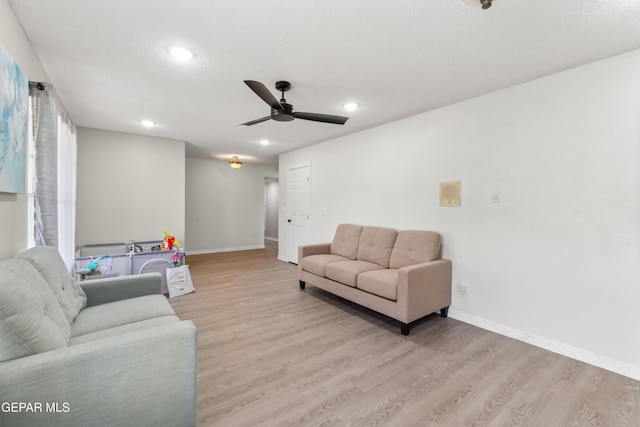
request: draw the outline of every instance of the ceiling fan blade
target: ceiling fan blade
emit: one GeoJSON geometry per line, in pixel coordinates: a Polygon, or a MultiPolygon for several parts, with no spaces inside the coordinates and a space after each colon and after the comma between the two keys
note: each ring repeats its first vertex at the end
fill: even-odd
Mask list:
{"type": "Polygon", "coordinates": [[[267,116],[254,120],[241,124],[239,125],[244,125],[249,126],[263,122],[271,119],[271,116],[267,116]]]}
{"type": "Polygon", "coordinates": [[[270,91],[261,83],[256,81],[250,80],[243,81],[264,101],[271,106],[274,110],[282,110],[283,108],[278,101],[270,91]]]}
{"type": "Polygon", "coordinates": [[[293,114],[295,118],[313,121],[343,125],[350,117],[337,116],[333,115],[321,114],[302,112],[296,112],[293,114]]]}

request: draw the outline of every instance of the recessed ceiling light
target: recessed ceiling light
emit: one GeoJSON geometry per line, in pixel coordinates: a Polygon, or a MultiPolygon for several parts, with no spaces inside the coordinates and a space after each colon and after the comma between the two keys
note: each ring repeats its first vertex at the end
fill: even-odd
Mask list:
{"type": "Polygon", "coordinates": [[[156,123],[150,120],[141,120],[140,123],[142,126],[147,127],[152,127],[156,125],[156,123]]]}
{"type": "Polygon", "coordinates": [[[259,141],[261,145],[265,145],[265,146],[269,144],[270,142],[270,141],[266,139],[262,139],[259,141]]]}
{"type": "Polygon", "coordinates": [[[177,46],[169,47],[168,51],[173,57],[181,61],[188,61],[194,58],[194,56],[193,52],[185,48],[177,46]]]}
{"type": "Polygon", "coordinates": [[[346,111],[350,111],[351,112],[356,110],[359,108],[359,104],[358,104],[354,102],[344,103],[343,107],[346,111]]]}

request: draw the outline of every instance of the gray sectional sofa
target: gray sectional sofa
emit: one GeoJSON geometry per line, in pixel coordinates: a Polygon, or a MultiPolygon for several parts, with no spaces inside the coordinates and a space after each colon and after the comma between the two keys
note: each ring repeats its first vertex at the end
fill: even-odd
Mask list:
{"type": "Polygon", "coordinates": [[[196,329],[192,322],[178,319],[161,290],[162,279],[159,273],[77,282],[73,280],[57,250],[50,247],[34,247],[11,259],[0,262],[0,405],[0,426],[194,426],[196,421],[196,329]]]}
{"type": "Polygon", "coordinates": [[[298,250],[298,276],[301,290],[308,283],[351,301],[400,321],[402,335],[409,335],[410,323],[440,309],[441,317],[446,317],[451,303],[452,275],[452,261],[441,258],[441,239],[439,233],[422,230],[408,230],[398,231],[394,229],[350,224],[342,224],[337,227],[333,242],[300,246],[298,250]]]}

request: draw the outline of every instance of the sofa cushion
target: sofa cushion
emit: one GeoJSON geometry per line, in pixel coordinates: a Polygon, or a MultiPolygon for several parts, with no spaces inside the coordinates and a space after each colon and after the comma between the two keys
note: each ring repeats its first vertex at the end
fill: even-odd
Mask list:
{"type": "Polygon", "coordinates": [[[357,288],[369,293],[394,301],[398,300],[397,299],[398,269],[384,269],[380,270],[365,272],[359,275],[357,279],[357,288]]]}
{"type": "Polygon", "coordinates": [[[180,322],[180,319],[176,316],[162,316],[160,317],[154,318],[119,326],[101,330],[71,338],[70,343],[71,346],[106,338],[118,336],[123,334],[140,332],[157,327],[164,327],[171,324],[180,322]]]}
{"type": "Polygon", "coordinates": [[[396,269],[411,265],[432,261],[440,257],[441,242],[440,235],[434,231],[414,230],[404,230],[399,232],[390,257],[390,268],[396,269]]]}
{"type": "Polygon", "coordinates": [[[149,295],[121,300],[89,307],[82,310],[78,316],[71,330],[71,337],[74,338],[79,336],[128,324],[163,316],[175,316],[175,313],[164,295],[159,294],[157,295],[149,295]]]}
{"type": "Polygon", "coordinates": [[[357,255],[357,260],[367,261],[377,264],[384,268],[389,268],[389,260],[397,235],[397,231],[393,229],[388,228],[365,226],[362,231],[360,238],[357,255]]]}
{"type": "Polygon", "coordinates": [[[304,257],[301,262],[301,266],[302,270],[309,272],[322,277],[325,277],[325,266],[333,262],[344,261],[349,261],[350,259],[339,255],[327,254],[319,254],[317,255],[312,255],[304,257]]]}
{"type": "Polygon", "coordinates": [[[60,306],[54,294],[35,268],[27,261],[20,259],[12,259],[0,262],[0,362],[65,347],[69,344],[70,327],[60,306]]]}
{"type": "Polygon", "coordinates": [[[330,254],[339,255],[350,259],[355,260],[357,256],[359,242],[363,227],[359,225],[349,224],[340,224],[337,228],[334,238],[330,246],[330,254]]]}
{"type": "Polygon", "coordinates": [[[54,293],[65,315],[69,325],[73,325],[78,314],[86,305],[87,299],[85,293],[77,283],[71,276],[60,254],[56,248],[47,246],[36,246],[18,255],[17,258],[21,258],[29,262],[35,267],[54,293]]]}
{"type": "Polygon", "coordinates": [[[326,266],[325,271],[325,276],[330,279],[352,287],[356,287],[357,279],[358,275],[364,272],[369,271],[383,269],[380,265],[371,262],[356,260],[358,261],[344,261],[331,263],[326,266]]]}

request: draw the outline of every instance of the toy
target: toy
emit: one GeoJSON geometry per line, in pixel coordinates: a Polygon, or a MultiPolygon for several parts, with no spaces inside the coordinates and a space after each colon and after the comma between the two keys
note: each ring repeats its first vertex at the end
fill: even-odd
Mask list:
{"type": "Polygon", "coordinates": [[[107,259],[110,255],[105,255],[95,258],[90,256],[90,261],[86,267],[77,272],[83,276],[88,275],[101,274],[99,260],[100,262],[103,258],[107,259]]]}
{"type": "Polygon", "coordinates": [[[181,247],[180,242],[166,230],[164,231],[165,237],[162,247],[162,250],[172,250],[174,244],[179,247],[181,247]]]}
{"type": "Polygon", "coordinates": [[[177,251],[173,254],[172,258],[172,262],[174,267],[177,266],[181,265],[180,258],[177,251]]]}

